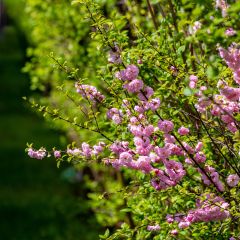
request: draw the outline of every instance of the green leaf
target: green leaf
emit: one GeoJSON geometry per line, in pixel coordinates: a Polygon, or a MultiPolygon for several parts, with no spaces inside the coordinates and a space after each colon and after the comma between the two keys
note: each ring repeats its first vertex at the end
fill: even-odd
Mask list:
{"type": "Polygon", "coordinates": [[[177,53],[180,54],[185,51],[185,45],[182,46],[177,49],[177,53]]]}

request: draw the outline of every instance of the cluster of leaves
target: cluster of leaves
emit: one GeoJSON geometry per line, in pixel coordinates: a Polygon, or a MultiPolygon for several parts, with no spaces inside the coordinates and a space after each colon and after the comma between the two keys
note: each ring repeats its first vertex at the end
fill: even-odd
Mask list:
{"type": "MultiPolygon", "coordinates": [[[[230,151],[226,142],[230,144],[232,152],[239,152],[239,130],[234,134],[227,131],[218,119],[207,114],[198,114],[195,108],[197,89],[188,88],[189,76],[193,74],[198,76],[198,85],[207,87],[205,95],[211,98],[218,93],[217,80],[224,79],[230,86],[234,84],[231,71],[223,63],[218,53],[217,46],[227,47],[238,41],[240,25],[238,16],[240,8],[237,2],[229,0],[228,15],[223,18],[220,10],[216,10],[214,1],[165,0],[161,1],[108,1],[78,0],[71,2],[66,0],[56,1],[36,1],[26,0],[26,11],[30,14],[29,25],[32,33],[30,37],[33,47],[27,51],[31,60],[25,68],[32,78],[32,89],[41,89],[44,93],[38,104],[30,100],[31,104],[48,118],[53,119],[56,126],[64,130],[77,146],[83,141],[90,143],[105,140],[110,144],[112,139],[130,141],[131,135],[127,128],[127,119],[123,118],[122,124],[116,125],[106,121],[106,112],[111,108],[121,108],[122,100],[127,100],[134,106],[137,100],[136,96],[127,94],[122,87],[122,82],[116,79],[114,74],[129,64],[135,64],[139,61],[140,76],[145,85],[151,86],[155,92],[155,97],[161,98],[161,106],[158,114],[164,119],[171,119],[176,126],[185,126],[191,129],[191,135],[184,139],[195,146],[200,139],[203,143],[208,164],[214,166],[224,180],[232,171],[231,164],[236,164],[239,169],[238,158],[230,151]],[[94,105],[75,92],[74,82],[82,84],[89,83],[96,86],[106,97],[103,103],[94,105]],[[108,53],[117,49],[121,53],[122,65],[108,63],[108,53]],[[231,27],[238,32],[229,38],[224,32],[231,27]],[[201,27],[194,32],[193,27],[196,22],[201,22],[201,27]]],[[[177,227],[177,223],[168,224],[165,218],[167,214],[184,213],[194,208],[197,196],[215,191],[213,187],[200,184],[199,177],[193,167],[189,167],[188,172],[181,184],[165,190],[157,191],[151,187],[148,175],[128,169],[117,171],[100,163],[102,156],[91,161],[86,161],[65,155],[58,160],[58,164],[66,159],[78,168],[89,166],[90,174],[86,174],[84,181],[91,191],[89,195],[90,201],[100,223],[111,228],[100,238],[105,239],[170,239],[175,237],[169,233],[177,227]],[[161,230],[154,232],[147,230],[147,226],[160,224],[161,230]],[[113,227],[120,227],[115,232],[113,227]]],[[[231,205],[231,218],[223,221],[195,223],[188,228],[179,230],[178,239],[226,239],[239,234],[239,188],[228,189],[222,195],[231,205]]],[[[156,126],[159,119],[157,114],[149,113],[148,118],[156,126]]],[[[156,141],[160,147],[164,139],[161,134],[156,141]]],[[[178,157],[179,161],[184,162],[184,158],[178,157]]],[[[105,156],[109,157],[110,152],[105,152],[105,156]]]]}

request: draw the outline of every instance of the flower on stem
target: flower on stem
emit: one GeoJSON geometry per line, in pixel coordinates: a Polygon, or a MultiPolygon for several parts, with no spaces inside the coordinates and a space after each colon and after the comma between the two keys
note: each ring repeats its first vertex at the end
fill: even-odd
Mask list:
{"type": "Polygon", "coordinates": [[[55,150],[54,153],[54,157],[56,158],[60,158],[61,156],[61,151],[57,150],[55,150]]]}
{"type": "Polygon", "coordinates": [[[220,9],[222,12],[222,16],[225,17],[227,16],[227,12],[228,6],[225,0],[216,0],[216,2],[215,7],[220,9]]]}
{"type": "Polygon", "coordinates": [[[143,90],[138,94],[138,98],[142,101],[147,101],[154,93],[153,89],[151,87],[147,86],[145,86],[143,90]]]}
{"type": "Polygon", "coordinates": [[[224,59],[229,68],[231,68],[233,72],[234,78],[237,84],[240,84],[240,64],[239,60],[240,56],[240,50],[234,42],[228,49],[228,50],[223,49],[225,48],[220,47],[218,48],[220,56],[224,59]]]}
{"type": "Polygon", "coordinates": [[[189,133],[189,129],[182,126],[182,128],[181,126],[178,130],[178,133],[181,135],[188,135],[189,133]]]}
{"type": "Polygon", "coordinates": [[[122,115],[123,117],[122,111],[116,108],[113,108],[109,109],[107,113],[107,117],[112,120],[115,124],[120,124],[122,121],[122,115]]]}
{"type": "Polygon", "coordinates": [[[227,179],[227,184],[231,187],[235,187],[237,184],[238,186],[238,184],[240,180],[239,176],[236,174],[232,174],[228,176],[227,179]]]}
{"type": "Polygon", "coordinates": [[[82,83],[76,83],[75,85],[75,89],[76,87],[78,93],[82,95],[82,97],[86,98],[87,99],[92,101],[93,102],[102,102],[105,98],[94,86],[81,84],[82,83]]]}
{"type": "Polygon", "coordinates": [[[160,226],[158,225],[148,225],[147,228],[148,231],[159,231],[160,230],[160,226]]]}
{"type": "Polygon", "coordinates": [[[174,236],[178,235],[178,230],[176,229],[172,229],[174,230],[171,230],[170,234],[174,236]]]}
{"type": "Polygon", "coordinates": [[[128,65],[125,70],[125,74],[126,80],[131,80],[129,81],[136,79],[138,77],[139,71],[138,67],[132,64],[133,65],[128,65]]]}
{"type": "Polygon", "coordinates": [[[148,108],[149,108],[153,111],[159,110],[157,109],[160,107],[160,103],[161,103],[159,98],[155,98],[150,100],[149,100],[147,104],[148,108]]]}
{"type": "Polygon", "coordinates": [[[236,35],[236,31],[232,28],[231,27],[227,29],[226,28],[225,35],[228,36],[232,36],[236,35]]]}
{"type": "Polygon", "coordinates": [[[158,123],[158,125],[159,129],[165,133],[168,133],[172,131],[174,127],[174,123],[173,125],[172,121],[166,120],[160,120],[158,123]]]}
{"type": "Polygon", "coordinates": [[[132,81],[128,83],[123,86],[129,93],[136,93],[140,92],[140,91],[143,87],[144,86],[143,81],[138,79],[136,79],[132,80],[132,81]]]}
{"type": "Polygon", "coordinates": [[[189,85],[190,88],[193,89],[196,87],[196,84],[198,80],[198,77],[194,75],[190,75],[189,80],[190,80],[189,85]]]}
{"type": "Polygon", "coordinates": [[[114,51],[110,50],[108,60],[109,63],[117,64],[121,64],[122,62],[121,56],[119,51],[114,51]]]}
{"type": "Polygon", "coordinates": [[[29,148],[28,151],[28,155],[29,157],[41,160],[45,157],[47,156],[47,152],[45,148],[41,148],[38,150],[34,150],[33,148],[29,148]]]}

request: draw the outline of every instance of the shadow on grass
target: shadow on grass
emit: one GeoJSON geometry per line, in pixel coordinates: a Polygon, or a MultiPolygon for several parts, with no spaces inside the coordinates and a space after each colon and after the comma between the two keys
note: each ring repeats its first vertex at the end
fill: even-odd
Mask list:
{"type": "Polygon", "coordinates": [[[0,110],[1,114],[0,123],[0,133],[1,139],[0,152],[1,156],[0,161],[0,239],[9,240],[39,240],[37,239],[66,240],[76,239],[87,240],[98,239],[98,235],[100,228],[92,214],[89,214],[87,203],[83,198],[79,197],[73,196],[71,188],[76,187],[64,182],[60,179],[60,175],[63,169],[57,169],[56,164],[53,159],[49,158],[42,161],[31,159],[24,153],[26,142],[34,142],[38,146],[44,145],[50,147],[59,145],[59,133],[48,128],[44,122],[24,107],[21,97],[29,93],[27,76],[21,73],[24,56],[14,27],[6,27],[0,35],[0,81],[1,85],[0,92],[0,110]]]}

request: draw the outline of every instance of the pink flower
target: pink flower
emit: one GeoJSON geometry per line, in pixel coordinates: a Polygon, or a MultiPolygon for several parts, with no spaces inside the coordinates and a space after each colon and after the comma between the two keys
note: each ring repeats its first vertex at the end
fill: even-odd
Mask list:
{"type": "Polygon", "coordinates": [[[165,133],[167,133],[173,130],[174,126],[174,125],[171,121],[167,120],[160,120],[158,123],[158,125],[159,129],[165,133]]]}
{"type": "Polygon", "coordinates": [[[122,121],[122,114],[121,110],[119,110],[116,108],[113,108],[109,109],[107,113],[107,117],[112,120],[115,124],[120,124],[122,121]]]}
{"type": "Polygon", "coordinates": [[[221,47],[218,49],[219,51],[220,56],[224,59],[229,68],[231,68],[233,71],[234,79],[237,84],[240,84],[240,62],[239,64],[240,51],[236,45],[237,44],[233,44],[227,49],[229,50],[226,50],[221,47]]]}
{"type": "Polygon", "coordinates": [[[207,196],[206,194],[206,200],[202,200],[198,199],[196,204],[197,208],[193,210],[189,211],[189,216],[190,214],[192,219],[191,222],[202,222],[219,221],[223,220],[229,217],[230,215],[229,211],[227,210],[228,206],[228,204],[220,197],[216,197],[213,195],[208,194],[207,196]]]}
{"type": "Polygon", "coordinates": [[[166,219],[168,223],[173,223],[174,222],[174,218],[173,215],[167,214],[166,219]]]}
{"type": "Polygon", "coordinates": [[[54,153],[54,157],[56,158],[60,158],[61,156],[61,151],[55,150],[54,153]]]}
{"type": "Polygon", "coordinates": [[[103,142],[99,142],[98,144],[93,146],[92,155],[96,156],[100,154],[102,151],[103,153],[104,147],[107,145],[103,142]]]}
{"type": "Polygon", "coordinates": [[[139,137],[143,136],[143,127],[140,125],[133,125],[129,124],[128,126],[130,131],[134,136],[138,136],[139,137]]]}
{"type": "Polygon", "coordinates": [[[206,161],[206,156],[203,154],[205,153],[199,152],[197,153],[196,154],[194,159],[197,161],[195,162],[202,163],[206,161]]]}
{"type": "Polygon", "coordinates": [[[88,144],[84,142],[82,144],[82,152],[85,157],[90,157],[92,153],[92,151],[89,144],[88,144]]]}
{"type": "Polygon", "coordinates": [[[132,155],[130,153],[126,152],[122,152],[121,154],[120,152],[119,159],[120,161],[125,164],[131,162],[132,160],[132,155]]]}
{"type": "Polygon", "coordinates": [[[232,123],[227,124],[227,126],[228,130],[232,132],[233,133],[235,133],[237,131],[237,127],[236,127],[235,123],[232,122],[232,123]]]}
{"type": "Polygon", "coordinates": [[[222,13],[222,16],[225,17],[226,17],[227,13],[227,10],[228,6],[225,0],[216,0],[216,8],[217,8],[221,9],[222,13]]]}
{"type": "Polygon", "coordinates": [[[186,158],[185,161],[186,164],[193,165],[193,161],[189,158],[186,158]]]}
{"type": "Polygon", "coordinates": [[[195,148],[196,153],[197,152],[201,151],[202,147],[203,147],[203,143],[202,142],[198,142],[195,148]]]}
{"type": "Polygon", "coordinates": [[[194,75],[190,75],[189,80],[196,83],[198,81],[198,77],[194,75]]]}
{"type": "Polygon", "coordinates": [[[146,156],[148,156],[153,147],[152,145],[149,145],[144,147],[142,146],[137,146],[136,148],[136,152],[141,155],[146,156]]]}
{"type": "Polygon", "coordinates": [[[175,137],[169,134],[164,134],[164,142],[167,143],[175,143],[176,141],[175,137]]]}
{"type": "Polygon", "coordinates": [[[189,221],[181,221],[178,225],[179,228],[182,229],[189,227],[191,224],[189,221]]]}
{"type": "Polygon", "coordinates": [[[231,27],[227,29],[226,28],[225,35],[228,36],[232,36],[236,35],[236,31],[232,28],[231,27]]]}
{"type": "Polygon", "coordinates": [[[131,82],[124,85],[124,89],[125,87],[129,93],[137,93],[143,88],[143,84],[144,85],[142,80],[135,79],[131,81],[131,82]]]}
{"type": "Polygon", "coordinates": [[[201,29],[202,24],[201,23],[200,21],[195,21],[192,27],[190,27],[190,32],[189,30],[190,34],[194,34],[200,29],[201,29]]]}
{"type": "Polygon", "coordinates": [[[172,229],[174,230],[171,230],[170,234],[174,236],[178,235],[178,230],[176,229],[172,229]]]}
{"type": "Polygon", "coordinates": [[[160,161],[159,157],[154,153],[152,152],[150,152],[149,156],[151,160],[151,162],[156,163],[160,161]]]}
{"type": "Polygon", "coordinates": [[[72,149],[67,149],[67,154],[71,156],[82,156],[83,153],[82,152],[79,148],[76,148],[72,149]]]}
{"type": "Polygon", "coordinates": [[[183,177],[184,175],[185,177],[186,172],[183,168],[182,164],[179,162],[174,161],[172,160],[168,160],[170,161],[165,161],[164,163],[166,167],[166,172],[169,176],[171,180],[175,182],[179,182],[183,177]]]}
{"type": "Polygon", "coordinates": [[[152,88],[148,86],[145,86],[145,87],[142,92],[139,93],[138,96],[141,101],[146,101],[152,96],[154,92],[152,88]]]}
{"type": "Polygon", "coordinates": [[[158,98],[154,98],[156,99],[152,99],[147,103],[149,104],[147,104],[149,108],[153,111],[156,111],[160,106],[160,99],[158,98]]]}
{"type": "Polygon", "coordinates": [[[82,97],[86,98],[88,100],[95,102],[102,102],[105,98],[106,97],[102,95],[94,86],[86,85],[80,83],[76,83],[75,85],[75,89],[76,87],[78,93],[82,95],[82,97]]]}
{"type": "Polygon", "coordinates": [[[171,155],[171,149],[167,147],[161,147],[163,148],[157,147],[155,147],[154,150],[157,155],[158,155],[161,160],[163,160],[167,158],[171,155]]]}
{"type": "Polygon", "coordinates": [[[181,135],[185,135],[189,134],[189,129],[182,126],[182,128],[181,126],[178,130],[178,133],[181,135]]]}
{"type": "Polygon", "coordinates": [[[147,136],[148,137],[149,137],[153,134],[154,130],[154,126],[153,125],[150,125],[146,126],[143,130],[143,135],[147,136]]]}
{"type": "Polygon", "coordinates": [[[115,73],[115,77],[119,79],[119,80],[126,81],[127,80],[125,74],[125,70],[120,70],[122,71],[119,71],[115,73]]]}
{"type": "Polygon", "coordinates": [[[109,53],[108,62],[110,63],[121,64],[122,62],[122,60],[119,52],[117,51],[112,51],[112,49],[109,53]]]}
{"type": "Polygon", "coordinates": [[[194,150],[190,145],[185,142],[183,142],[183,145],[185,149],[184,150],[186,149],[187,152],[191,154],[194,154],[195,151],[194,150]]]}
{"type": "Polygon", "coordinates": [[[147,147],[150,143],[150,139],[147,137],[134,137],[134,142],[135,146],[140,146],[147,147]]]}
{"type": "Polygon", "coordinates": [[[145,156],[140,156],[137,161],[136,163],[136,167],[137,169],[142,171],[144,173],[148,173],[152,171],[153,169],[153,167],[151,165],[151,159],[149,157],[145,156]]]}
{"type": "Polygon", "coordinates": [[[191,89],[195,89],[196,87],[196,82],[192,81],[189,82],[189,86],[191,89]]]}
{"type": "Polygon", "coordinates": [[[238,101],[240,97],[240,88],[234,88],[226,86],[220,90],[220,93],[226,97],[229,101],[238,101]]]}
{"type": "Polygon", "coordinates": [[[41,160],[48,155],[47,154],[47,153],[45,149],[43,148],[38,149],[40,150],[35,150],[31,148],[29,148],[28,151],[28,155],[29,157],[41,160]]]}
{"type": "Polygon", "coordinates": [[[206,91],[207,89],[207,87],[205,86],[201,86],[200,89],[202,91],[206,91]]]}
{"type": "Polygon", "coordinates": [[[125,141],[120,142],[116,141],[109,147],[111,151],[118,155],[123,152],[127,151],[128,149],[128,145],[129,143],[125,141]]]}
{"type": "Polygon", "coordinates": [[[126,80],[131,80],[129,81],[136,79],[139,73],[139,71],[138,67],[132,64],[133,65],[128,65],[126,69],[125,68],[125,72],[126,80]]]}
{"type": "Polygon", "coordinates": [[[158,225],[148,225],[147,230],[150,231],[159,231],[160,230],[160,226],[158,225]]]}
{"type": "Polygon", "coordinates": [[[223,115],[222,114],[221,119],[223,122],[228,124],[229,123],[234,122],[234,118],[231,116],[227,115],[223,115]]]}
{"type": "Polygon", "coordinates": [[[239,183],[240,179],[238,175],[236,174],[232,174],[228,176],[227,179],[227,183],[230,187],[234,187],[239,183]]]}

